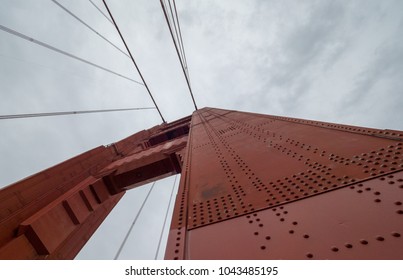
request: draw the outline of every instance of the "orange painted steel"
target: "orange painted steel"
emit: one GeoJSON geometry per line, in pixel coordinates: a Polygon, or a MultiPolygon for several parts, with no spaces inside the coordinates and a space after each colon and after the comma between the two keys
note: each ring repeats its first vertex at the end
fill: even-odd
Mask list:
{"type": "Polygon", "coordinates": [[[193,113],[186,155],[166,252],[165,259],[403,259],[403,205],[403,131],[381,130],[281,117],[206,108],[193,113]]]}
{"type": "Polygon", "coordinates": [[[204,108],[183,119],[142,131],[106,147],[97,148],[0,190],[0,259],[72,259],[78,252],[128,189],[177,173],[182,174],[165,255],[165,259],[403,259],[403,186],[403,131],[380,130],[313,121],[209,108],[204,108]]]}

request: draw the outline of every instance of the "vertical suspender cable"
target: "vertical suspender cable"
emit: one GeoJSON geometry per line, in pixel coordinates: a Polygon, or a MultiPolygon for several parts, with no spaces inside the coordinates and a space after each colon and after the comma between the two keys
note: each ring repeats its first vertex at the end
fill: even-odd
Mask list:
{"type": "Polygon", "coordinates": [[[122,40],[131,59],[144,85],[158,112],[161,118],[164,123],[166,122],[161,113],[145,81],[145,80],[142,75],[140,70],[135,61],[122,34],[120,31],[119,27],[118,27],[114,18],[105,0],[103,0],[103,2],[109,14],[109,15],[113,22],[115,27],[119,34],[122,40]]]}
{"type": "Polygon", "coordinates": [[[148,199],[150,194],[154,187],[155,183],[155,180],[148,192],[146,197],[143,202],[130,227],[129,230],[126,235],[114,258],[114,260],[117,260],[123,248],[126,243],[129,236],[138,218],[142,211],[145,204],[148,199]]]}
{"type": "Polygon", "coordinates": [[[142,83],[120,74],[109,69],[96,64],[67,52],[50,45],[38,40],[21,33],[13,29],[7,27],[0,24],[0,30],[1,30],[18,37],[46,48],[64,55],[82,62],[97,68],[118,76],[122,78],[126,79],[138,84],[143,85],[142,83]]]}
{"type": "Polygon", "coordinates": [[[182,37],[181,30],[180,26],[179,19],[176,6],[175,0],[173,0],[174,7],[177,23],[179,32],[179,36],[182,49],[182,51],[184,59],[184,63],[185,67],[188,77],[189,77],[189,74],[187,64],[187,60],[186,58],[184,45],[182,37]]]}
{"type": "MultiPolygon", "coordinates": [[[[172,7],[171,2],[168,0],[169,7],[172,19],[173,24],[174,26],[176,37],[176,38],[178,42],[179,47],[182,61],[184,63],[184,59],[183,49],[181,45],[181,41],[179,37],[178,31],[177,24],[175,20],[175,18],[172,7]]],[[[184,64],[185,68],[186,68],[186,65],[184,64]]]]}
{"type": "Polygon", "coordinates": [[[177,178],[177,174],[175,177],[175,179],[173,185],[173,187],[171,191],[169,202],[163,224],[160,237],[159,240],[158,245],[155,256],[155,260],[157,259],[160,248],[161,243],[165,227],[169,211],[172,200],[173,195],[176,183],[177,178]]]}
{"type": "Polygon", "coordinates": [[[105,14],[92,0],[89,0],[89,2],[103,15],[113,26],[113,23],[105,14]]]}
{"type": "MultiPolygon", "coordinates": [[[[165,8],[165,6],[162,0],[160,0],[160,2],[169,30],[175,47],[178,57],[180,61],[181,67],[183,71],[184,76],[187,83],[188,88],[193,102],[195,109],[198,110],[193,94],[190,84],[189,78],[185,70],[184,64],[182,61],[178,47],[175,40],[172,28],[169,21],[168,14],[165,8]]],[[[102,0],[104,1],[106,0],[102,0]]]]}
{"type": "Polygon", "coordinates": [[[109,40],[104,36],[97,31],[92,27],[80,18],[71,11],[56,0],[50,0],[66,12],[71,16],[81,23],[81,24],[85,26],[100,37],[101,38],[107,42],[119,51],[126,56],[130,58],[128,54],[127,54],[117,46],[109,40]]]}

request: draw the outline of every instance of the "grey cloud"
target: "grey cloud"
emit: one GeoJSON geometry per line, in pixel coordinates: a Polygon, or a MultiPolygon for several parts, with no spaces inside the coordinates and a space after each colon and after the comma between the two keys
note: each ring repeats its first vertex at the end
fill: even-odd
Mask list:
{"type": "MultiPolygon", "coordinates": [[[[356,87],[350,95],[351,99],[347,103],[355,103],[360,101],[360,99],[365,98],[365,95],[371,92],[377,84],[385,80],[395,83],[401,85],[401,80],[399,77],[403,71],[403,45],[401,41],[396,41],[391,44],[386,42],[374,53],[374,60],[359,76],[356,83],[356,87]]],[[[400,85],[398,89],[402,89],[400,85]]]]}
{"type": "MultiPolygon", "coordinates": [[[[402,129],[402,82],[403,48],[400,34],[402,27],[401,1],[233,1],[177,1],[193,90],[199,107],[207,106],[355,124],[402,129]]],[[[130,83],[0,32],[0,113],[61,110],[96,109],[118,107],[148,106],[152,102],[143,88],[130,83]]],[[[0,164],[6,175],[0,177],[1,187],[98,145],[111,143],[138,131],[161,123],[156,112],[142,112],[20,121],[0,122],[0,153],[3,159],[0,164]]],[[[121,29],[166,119],[173,120],[192,113],[193,108],[172,42],[158,1],[108,1],[121,29]]],[[[7,0],[0,11],[2,23],[134,78],[138,78],[130,61],[49,1],[7,0]]],[[[112,259],[148,187],[130,191],[82,252],[80,258],[112,259]]],[[[150,203],[148,213],[140,223],[123,254],[124,258],[152,258],[158,237],[154,236],[151,244],[146,246],[142,227],[147,226],[158,233],[168,196],[166,192],[173,183],[173,177],[156,184],[161,184],[150,203]]],[[[65,5],[122,48],[120,40],[113,27],[88,1],[62,1],[65,5]]],[[[102,9],[101,1],[97,2],[102,9]]]]}
{"type": "Polygon", "coordinates": [[[403,105],[403,82],[400,75],[403,71],[403,46],[401,41],[397,40],[395,41],[386,43],[378,49],[374,55],[374,59],[358,76],[354,87],[344,102],[346,112],[352,113],[360,109],[356,104],[367,104],[368,119],[373,119],[374,124],[388,123],[385,128],[400,126],[403,116],[402,110],[397,109],[403,105]]]}
{"type": "Polygon", "coordinates": [[[335,44],[340,39],[335,36],[345,13],[343,7],[337,2],[319,2],[319,4],[310,6],[310,14],[307,21],[302,24],[295,22],[294,28],[286,31],[285,38],[281,43],[279,48],[275,51],[280,59],[275,59],[270,72],[273,73],[269,81],[270,85],[287,88],[292,96],[286,95],[291,98],[300,93],[294,90],[302,87],[306,88],[307,80],[303,78],[322,60],[327,58],[323,56],[328,48],[335,44]],[[305,85],[299,85],[300,82],[305,85]],[[303,81],[299,81],[301,77],[303,81]]]}

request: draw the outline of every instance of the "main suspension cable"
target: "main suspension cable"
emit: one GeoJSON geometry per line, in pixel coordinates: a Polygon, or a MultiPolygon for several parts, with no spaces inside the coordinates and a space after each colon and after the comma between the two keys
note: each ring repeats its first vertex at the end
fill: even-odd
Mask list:
{"type": "Polygon", "coordinates": [[[89,61],[62,50],[28,36],[17,31],[7,27],[0,24],[0,30],[4,31],[10,34],[14,35],[23,39],[31,42],[46,48],[64,55],[82,62],[92,66],[110,73],[125,79],[144,86],[142,83],[132,79],[128,77],[101,66],[89,61]]]}
{"type": "Polygon", "coordinates": [[[122,40],[131,59],[143,83],[146,88],[148,93],[154,104],[161,118],[164,123],[166,122],[161,113],[150,91],[140,70],[135,61],[133,56],[130,51],[128,46],[114,18],[105,0],[103,0],[103,2],[109,14],[109,15],[113,22],[115,27],[119,34],[122,40]]]}
{"type": "Polygon", "coordinates": [[[140,108],[134,108],[112,109],[91,110],[75,111],[67,111],[57,112],[35,113],[19,114],[7,115],[0,115],[0,120],[11,119],[29,118],[38,117],[48,117],[52,116],[71,115],[85,114],[94,113],[115,112],[121,111],[125,111],[142,110],[155,109],[155,107],[144,107],[140,108]]]}

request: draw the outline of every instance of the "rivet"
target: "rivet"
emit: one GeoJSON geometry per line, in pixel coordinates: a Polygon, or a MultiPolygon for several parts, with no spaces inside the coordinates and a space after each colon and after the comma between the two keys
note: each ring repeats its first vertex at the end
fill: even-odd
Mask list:
{"type": "Polygon", "coordinates": [[[396,237],[400,237],[401,236],[400,233],[396,232],[392,232],[392,234],[391,232],[392,236],[396,237]]]}
{"type": "Polygon", "coordinates": [[[366,245],[368,244],[368,241],[363,239],[361,239],[360,242],[361,244],[366,245]]]}
{"type": "Polygon", "coordinates": [[[270,236],[266,236],[265,238],[266,240],[270,240],[272,238],[270,236]]]}
{"type": "Polygon", "coordinates": [[[378,203],[381,202],[381,201],[382,200],[378,199],[373,200],[378,203]]]}
{"type": "Polygon", "coordinates": [[[337,252],[340,250],[336,247],[332,247],[331,249],[333,252],[337,252]]]}
{"type": "Polygon", "coordinates": [[[346,242],[345,247],[349,249],[353,248],[353,245],[349,243],[347,243],[346,242]]]}
{"type": "Polygon", "coordinates": [[[399,214],[403,214],[403,210],[397,210],[396,213],[399,214]]]}
{"type": "Polygon", "coordinates": [[[380,241],[384,241],[385,240],[384,237],[380,236],[378,236],[377,235],[376,240],[380,241]]]}
{"type": "Polygon", "coordinates": [[[306,257],[311,259],[312,257],[313,259],[313,254],[312,253],[308,253],[307,252],[306,257]]]}
{"type": "Polygon", "coordinates": [[[308,234],[304,234],[303,236],[306,240],[307,239],[310,237],[308,234]]]}

